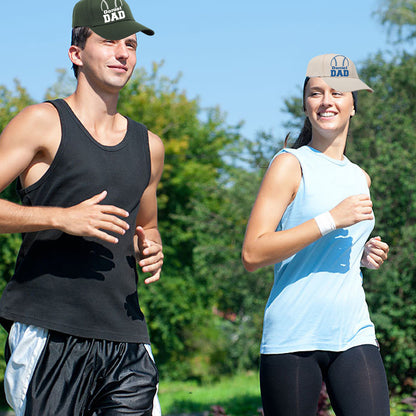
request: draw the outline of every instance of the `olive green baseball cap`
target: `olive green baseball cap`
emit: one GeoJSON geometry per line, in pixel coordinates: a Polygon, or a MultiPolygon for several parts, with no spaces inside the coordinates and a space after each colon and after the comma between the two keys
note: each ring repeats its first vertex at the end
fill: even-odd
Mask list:
{"type": "Polygon", "coordinates": [[[318,77],[322,79],[333,89],[343,92],[349,92],[361,90],[374,91],[366,84],[360,80],[355,65],[351,60],[345,56],[340,54],[327,54],[317,56],[311,59],[308,65],[306,75],[308,77],[318,77]]]}
{"type": "Polygon", "coordinates": [[[75,4],[73,11],[72,27],[87,27],[103,38],[111,40],[119,40],[138,32],[142,32],[150,36],[154,35],[154,31],[135,21],[129,6],[125,0],[81,0],[75,4]]]}

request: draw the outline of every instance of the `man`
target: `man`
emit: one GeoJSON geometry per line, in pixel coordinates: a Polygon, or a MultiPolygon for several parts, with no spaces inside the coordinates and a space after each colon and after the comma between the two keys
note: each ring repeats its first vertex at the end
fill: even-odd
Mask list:
{"type": "Polygon", "coordinates": [[[69,53],[77,79],[76,92],[67,98],[28,107],[13,119],[0,135],[0,190],[4,189],[17,177],[22,206],[0,199],[0,233],[24,233],[14,275],[4,291],[0,304],[0,321],[10,331],[8,344],[11,354],[5,374],[6,396],[18,415],[68,416],[91,415],[150,415],[159,377],[151,355],[146,324],[138,302],[136,258],[143,272],[152,274],[144,281],[148,284],[159,279],[163,262],[162,246],[157,223],[156,189],[163,170],[164,149],[161,140],[142,125],[119,114],[117,108],[119,93],[131,76],[136,63],[137,32],[153,35],[153,31],[135,21],[125,0],[81,0],[75,5],[73,15],[73,38],[69,53]]]}

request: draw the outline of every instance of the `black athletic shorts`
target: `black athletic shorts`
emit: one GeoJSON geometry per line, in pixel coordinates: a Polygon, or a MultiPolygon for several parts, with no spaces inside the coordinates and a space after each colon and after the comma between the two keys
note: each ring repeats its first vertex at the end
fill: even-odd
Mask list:
{"type": "Polygon", "coordinates": [[[50,330],[47,342],[33,374],[27,393],[27,399],[25,416],[97,416],[134,415],[151,416],[154,398],[158,381],[158,373],[155,365],[144,344],[139,344],[79,338],[55,332],[50,330]]]}

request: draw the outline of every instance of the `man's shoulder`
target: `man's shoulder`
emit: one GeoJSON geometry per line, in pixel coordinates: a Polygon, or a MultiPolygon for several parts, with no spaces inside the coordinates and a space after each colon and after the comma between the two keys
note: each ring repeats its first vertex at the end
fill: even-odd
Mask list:
{"type": "Polygon", "coordinates": [[[26,128],[31,128],[36,126],[36,129],[48,128],[54,124],[59,123],[59,117],[57,111],[51,103],[45,102],[42,103],[31,105],[23,109],[15,118],[14,122],[26,126],[26,128]]]}
{"type": "Polygon", "coordinates": [[[149,146],[151,161],[151,176],[155,183],[157,184],[160,179],[163,170],[164,162],[164,155],[165,155],[163,143],[159,136],[149,130],[148,131],[148,136],[149,146]]]}
{"type": "Polygon", "coordinates": [[[151,131],[149,129],[148,132],[149,144],[150,142],[153,144],[157,146],[162,146],[163,148],[163,143],[160,137],[151,131]]]}
{"type": "Polygon", "coordinates": [[[10,122],[6,127],[4,131],[4,135],[10,135],[14,137],[19,137],[27,139],[34,137],[47,135],[58,128],[60,124],[58,113],[52,104],[48,103],[41,103],[28,106],[19,112],[10,122]]]}
{"type": "Polygon", "coordinates": [[[159,136],[152,132],[152,131],[148,130],[148,134],[149,146],[152,157],[163,160],[164,156],[164,146],[163,142],[159,136]]]}

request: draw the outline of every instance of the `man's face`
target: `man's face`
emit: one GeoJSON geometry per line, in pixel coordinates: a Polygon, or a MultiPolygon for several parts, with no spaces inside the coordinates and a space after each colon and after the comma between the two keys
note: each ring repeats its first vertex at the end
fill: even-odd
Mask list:
{"type": "Polygon", "coordinates": [[[135,34],[119,40],[108,40],[100,36],[93,32],[87,39],[84,49],[80,50],[79,55],[82,62],[80,69],[90,84],[95,87],[113,92],[118,92],[125,85],[132,75],[136,62],[137,39],[135,34]]]}

